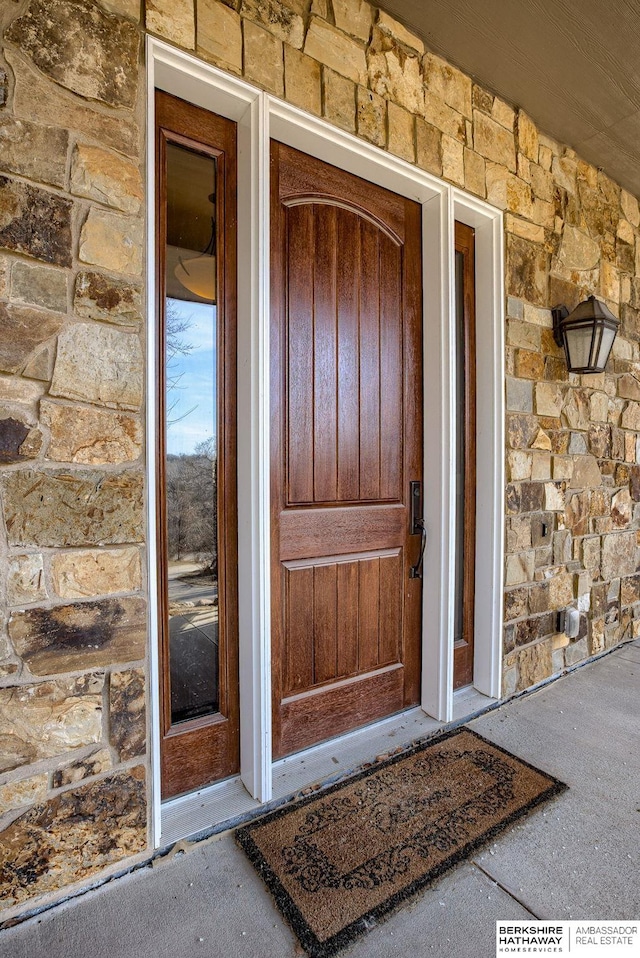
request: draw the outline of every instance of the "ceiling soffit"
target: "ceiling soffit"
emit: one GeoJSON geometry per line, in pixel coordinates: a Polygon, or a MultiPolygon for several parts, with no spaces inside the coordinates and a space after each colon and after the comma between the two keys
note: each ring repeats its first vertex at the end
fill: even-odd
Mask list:
{"type": "Polygon", "coordinates": [[[379,0],[380,6],[422,37],[428,49],[436,52],[508,102],[525,110],[543,131],[576,150],[586,160],[605,171],[629,191],[640,197],[640,4],[626,0],[462,0],[379,0]]]}

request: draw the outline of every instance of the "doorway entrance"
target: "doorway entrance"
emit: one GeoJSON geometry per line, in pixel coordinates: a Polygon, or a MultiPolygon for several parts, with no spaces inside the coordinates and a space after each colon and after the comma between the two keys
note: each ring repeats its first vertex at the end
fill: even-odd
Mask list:
{"type": "Polygon", "coordinates": [[[419,703],[421,658],[423,425],[422,418],[422,266],[420,205],[278,142],[271,141],[271,453],[273,756],[279,758],[419,703]]]}

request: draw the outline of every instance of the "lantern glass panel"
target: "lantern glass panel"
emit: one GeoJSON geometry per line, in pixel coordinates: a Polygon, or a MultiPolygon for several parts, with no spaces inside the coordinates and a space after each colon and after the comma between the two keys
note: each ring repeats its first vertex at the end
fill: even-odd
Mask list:
{"type": "Polygon", "coordinates": [[[565,328],[564,334],[567,354],[567,362],[570,369],[578,369],[588,367],[591,354],[593,327],[589,325],[587,326],[576,326],[565,328]]]}
{"type": "Polygon", "coordinates": [[[605,365],[616,334],[616,330],[605,326],[602,330],[602,335],[596,363],[597,369],[603,369],[605,365]]]}

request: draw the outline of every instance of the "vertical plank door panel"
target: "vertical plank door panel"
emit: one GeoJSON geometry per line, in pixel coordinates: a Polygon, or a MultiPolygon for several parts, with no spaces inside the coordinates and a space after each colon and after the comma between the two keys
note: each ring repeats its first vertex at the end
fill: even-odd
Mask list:
{"type": "Polygon", "coordinates": [[[272,330],[271,379],[273,419],[271,436],[273,750],[276,758],[390,714],[419,701],[422,583],[407,574],[420,548],[419,537],[409,535],[409,481],[422,479],[421,231],[420,206],[279,143],[272,142],[272,330]],[[310,469],[313,473],[313,499],[308,499],[310,469]],[[288,462],[289,487],[281,465],[288,462]]]}

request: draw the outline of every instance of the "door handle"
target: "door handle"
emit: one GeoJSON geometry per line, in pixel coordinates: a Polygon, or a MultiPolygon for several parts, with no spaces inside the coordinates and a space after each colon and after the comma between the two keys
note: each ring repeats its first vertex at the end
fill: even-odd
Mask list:
{"type": "Polygon", "coordinates": [[[409,577],[412,579],[421,579],[424,554],[426,546],[426,530],[423,517],[422,502],[422,486],[420,481],[410,481],[410,515],[409,519],[410,535],[421,535],[421,544],[419,558],[415,565],[410,568],[409,577]]]}
{"type": "Polygon", "coordinates": [[[422,503],[422,485],[420,481],[410,481],[410,517],[409,521],[410,529],[410,535],[420,535],[422,530],[422,520],[423,516],[422,503]]]}

